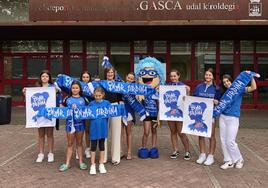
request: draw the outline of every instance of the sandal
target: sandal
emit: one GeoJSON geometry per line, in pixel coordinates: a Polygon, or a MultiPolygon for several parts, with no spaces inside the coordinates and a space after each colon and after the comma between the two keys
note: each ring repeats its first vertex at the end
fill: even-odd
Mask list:
{"type": "Polygon", "coordinates": [[[130,154],[128,154],[126,158],[128,160],[132,160],[132,155],[130,154]]]}
{"type": "Polygon", "coordinates": [[[62,172],[63,172],[67,171],[70,167],[66,164],[63,164],[59,167],[59,171],[62,172]]]}
{"type": "Polygon", "coordinates": [[[80,162],[79,167],[81,170],[86,170],[87,169],[87,165],[85,163],[81,163],[80,162]]]}

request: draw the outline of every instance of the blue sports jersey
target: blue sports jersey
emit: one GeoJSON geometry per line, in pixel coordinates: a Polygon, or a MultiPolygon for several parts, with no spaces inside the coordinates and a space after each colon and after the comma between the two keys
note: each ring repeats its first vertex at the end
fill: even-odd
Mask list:
{"type": "Polygon", "coordinates": [[[221,96],[221,94],[220,89],[216,86],[212,84],[211,85],[207,85],[204,81],[203,83],[200,83],[195,89],[193,95],[198,97],[211,98],[215,99],[220,100],[221,96]]]}
{"type": "Polygon", "coordinates": [[[153,95],[147,95],[149,96],[145,96],[145,98],[143,102],[146,112],[149,114],[149,117],[157,117],[158,113],[158,109],[157,100],[153,99],[153,95]]]}
{"type": "MultiPolygon", "coordinates": [[[[102,118],[98,119],[95,119],[91,120],[90,127],[90,140],[97,140],[105,138],[109,137],[108,136],[108,118],[102,118]]],[[[89,103],[89,106],[93,106],[97,108],[100,107],[106,107],[110,105],[111,104],[110,102],[106,100],[102,100],[99,102],[98,102],[94,100],[89,103]]],[[[119,124],[118,126],[120,126],[119,124]]]]}
{"type": "MultiPolygon", "coordinates": [[[[69,96],[71,97],[67,97],[64,101],[63,104],[68,107],[71,108],[72,108],[73,104],[76,104],[77,108],[78,107],[86,106],[86,102],[84,97],[75,97],[69,96]]],[[[66,119],[66,129],[64,129],[68,132],[71,132],[71,128],[73,122],[74,124],[75,130],[77,132],[86,130],[85,129],[85,120],[74,120],[74,123],[73,121],[72,123],[72,119],[66,119]]]]}

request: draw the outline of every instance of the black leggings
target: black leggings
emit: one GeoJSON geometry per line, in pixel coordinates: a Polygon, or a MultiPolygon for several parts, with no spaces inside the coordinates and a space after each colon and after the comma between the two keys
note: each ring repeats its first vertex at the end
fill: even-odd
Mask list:
{"type": "Polygon", "coordinates": [[[105,140],[106,139],[101,139],[97,140],[91,140],[91,151],[94,152],[96,151],[97,147],[97,142],[99,142],[99,149],[100,151],[104,151],[105,149],[105,144],[104,146],[105,140]]]}

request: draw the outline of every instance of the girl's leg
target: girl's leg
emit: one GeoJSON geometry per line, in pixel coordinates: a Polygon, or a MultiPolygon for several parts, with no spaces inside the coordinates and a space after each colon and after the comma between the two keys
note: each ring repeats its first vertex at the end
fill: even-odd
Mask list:
{"type": "Polygon", "coordinates": [[[200,153],[199,157],[196,161],[196,163],[200,164],[204,163],[206,159],[205,146],[205,138],[200,136],[199,137],[199,143],[200,153]]]}
{"type": "Polygon", "coordinates": [[[181,140],[184,147],[185,152],[189,152],[190,151],[189,146],[189,140],[186,134],[182,133],[181,134],[182,126],[182,122],[177,122],[176,125],[177,129],[177,133],[179,136],[181,140]]]}
{"type": "MultiPolygon", "coordinates": [[[[91,165],[95,165],[96,152],[97,144],[97,140],[91,140],[91,165]]],[[[103,153],[103,160],[104,158],[104,151],[103,153]]]]}
{"type": "Polygon", "coordinates": [[[38,128],[38,139],[39,153],[40,153],[44,154],[44,150],[45,140],[45,128],[38,128]]]}
{"type": "Polygon", "coordinates": [[[66,132],[67,142],[67,147],[66,160],[66,164],[69,168],[70,165],[70,162],[73,151],[73,145],[75,138],[75,133],[70,133],[66,132]]]}
{"type": "Polygon", "coordinates": [[[100,152],[99,163],[102,164],[104,163],[104,156],[105,144],[104,146],[105,139],[100,139],[99,142],[99,148],[100,152]]]}
{"type": "Polygon", "coordinates": [[[99,142],[100,157],[99,160],[99,172],[102,173],[102,174],[107,172],[103,163],[104,157],[104,145],[105,139],[100,139],[99,142]]]}
{"type": "Polygon", "coordinates": [[[233,163],[235,163],[240,160],[244,160],[243,159],[237,144],[236,141],[236,137],[238,132],[239,124],[239,118],[235,117],[228,117],[227,127],[226,132],[226,143],[228,151],[232,159],[233,163]]]}
{"type": "MultiPolygon", "coordinates": [[[[91,140],[91,163],[90,172],[88,172],[92,175],[96,174],[96,167],[95,163],[96,153],[97,144],[97,140],[91,140]]],[[[104,156],[104,151],[103,154],[104,156]]]]}
{"type": "Polygon", "coordinates": [[[227,162],[232,161],[231,157],[227,148],[227,129],[229,125],[227,123],[227,116],[221,115],[220,114],[219,121],[220,137],[221,142],[221,146],[224,158],[224,162],[227,162]]]}
{"type": "Polygon", "coordinates": [[[145,148],[147,147],[147,141],[149,136],[151,124],[151,121],[145,121],[143,122],[144,128],[144,130],[142,140],[142,147],[145,148]]]}
{"type": "Polygon", "coordinates": [[[215,126],[216,126],[214,122],[212,125],[212,132],[210,140],[209,138],[210,143],[209,150],[209,154],[214,155],[216,147],[216,143],[215,130],[215,126]]]}
{"type": "Polygon", "coordinates": [[[213,164],[214,162],[214,154],[216,147],[215,129],[215,123],[212,124],[212,129],[211,138],[209,138],[210,143],[209,148],[209,155],[207,157],[205,162],[204,163],[205,165],[209,165],[208,166],[213,164]]]}
{"type": "Polygon", "coordinates": [[[125,130],[125,126],[123,123],[121,126],[121,159],[124,155],[124,151],[125,149],[124,147],[125,143],[124,145],[125,139],[125,133],[124,128],[125,130]]]}
{"type": "Polygon", "coordinates": [[[79,131],[81,132],[76,132],[75,135],[76,139],[76,143],[79,159],[79,164],[83,163],[83,149],[82,144],[84,131],[79,131]]]}
{"type": "Polygon", "coordinates": [[[52,127],[49,127],[45,128],[46,130],[47,137],[48,141],[48,145],[49,153],[53,153],[54,147],[54,128],[52,127]]]}
{"type": "Polygon", "coordinates": [[[171,139],[171,141],[174,153],[175,151],[178,152],[179,150],[178,145],[177,130],[176,123],[173,121],[168,121],[168,125],[170,129],[171,139]]]}
{"type": "Polygon", "coordinates": [[[155,127],[151,126],[152,138],[152,147],[156,147],[157,145],[157,127],[155,127]]]}
{"type": "Polygon", "coordinates": [[[121,115],[120,117],[116,117],[110,118],[111,120],[111,126],[110,124],[112,138],[111,143],[111,151],[112,161],[115,165],[120,163],[120,154],[121,148],[120,144],[121,140],[121,115]]]}
{"type": "Polygon", "coordinates": [[[86,158],[90,158],[90,142],[89,138],[90,132],[89,134],[90,128],[89,130],[90,123],[88,119],[86,122],[85,137],[85,141],[86,145],[85,152],[86,158]]]}
{"type": "Polygon", "coordinates": [[[127,141],[127,149],[128,147],[127,155],[127,159],[132,159],[132,123],[133,125],[132,121],[128,121],[126,129],[127,141]]]}

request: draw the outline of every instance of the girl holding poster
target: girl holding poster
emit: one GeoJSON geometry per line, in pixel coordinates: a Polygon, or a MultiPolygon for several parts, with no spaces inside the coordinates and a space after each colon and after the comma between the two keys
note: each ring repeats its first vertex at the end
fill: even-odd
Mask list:
{"type": "MultiPolygon", "coordinates": [[[[81,170],[83,170],[87,169],[87,165],[83,162],[82,141],[85,128],[85,120],[80,120],[66,119],[66,126],[65,131],[66,129],[67,144],[66,163],[61,165],[59,169],[62,172],[68,170],[70,167],[70,162],[73,151],[73,146],[74,140],[76,140],[77,150],[78,150],[79,162],[79,166],[81,170]]],[[[64,99],[63,105],[73,109],[79,107],[86,106],[88,102],[87,102],[86,98],[83,97],[82,93],[82,89],[80,84],[79,81],[73,81],[71,85],[71,91],[68,97],[64,99]]]]}
{"type": "MultiPolygon", "coordinates": [[[[100,154],[99,157],[99,172],[103,174],[107,172],[104,165],[104,157],[105,143],[105,139],[107,139],[108,135],[108,120],[107,118],[103,118],[101,119],[95,119],[91,120],[90,132],[91,150],[91,165],[89,173],[91,175],[95,175],[96,173],[96,167],[95,163],[97,144],[99,147],[100,154]]],[[[109,101],[103,99],[105,95],[104,91],[101,87],[97,87],[94,92],[94,96],[95,100],[89,103],[89,106],[93,106],[97,108],[100,107],[106,107],[110,105],[109,101]]]]}
{"type": "MultiPolygon", "coordinates": [[[[198,97],[213,98],[214,100],[214,105],[217,105],[220,99],[221,95],[221,93],[219,87],[215,84],[213,72],[214,72],[212,68],[209,68],[205,73],[205,81],[201,83],[195,88],[194,93],[193,95],[198,97]]],[[[212,125],[212,132],[211,136],[209,140],[209,152],[208,156],[206,156],[205,147],[205,137],[203,137],[199,136],[199,141],[200,153],[199,157],[196,161],[198,164],[211,165],[214,163],[214,154],[216,147],[215,128],[215,119],[213,119],[214,123],[212,125]]]]}
{"type": "MultiPolygon", "coordinates": [[[[179,156],[178,143],[178,138],[177,136],[178,134],[183,144],[185,152],[184,157],[185,160],[190,160],[189,143],[188,137],[183,133],[181,133],[182,127],[182,122],[178,121],[167,121],[170,129],[171,134],[171,138],[172,146],[174,151],[170,156],[171,159],[175,159],[179,156]]],[[[170,71],[170,80],[171,82],[167,85],[176,85],[185,86],[186,88],[187,96],[190,92],[190,87],[186,85],[182,82],[180,80],[180,73],[178,70],[174,69],[170,71]]]]}
{"type": "MultiPolygon", "coordinates": [[[[230,105],[224,110],[220,116],[219,121],[219,122],[221,145],[224,157],[224,163],[220,168],[225,170],[226,169],[235,167],[239,169],[243,167],[244,163],[244,161],[237,144],[235,140],[237,135],[239,126],[240,108],[243,94],[248,93],[254,91],[257,87],[254,78],[252,78],[251,81],[251,85],[245,88],[245,92],[236,96],[235,97],[230,105]]],[[[226,91],[231,85],[233,80],[232,79],[230,75],[223,75],[222,84],[223,82],[223,90],[226,91]]],[[[249,74],[251,72],[249,71],[245,71],[249,74]]]]}
{"type": "MultiPolygon", "coordinates": [[[[38,130],[38,144],[39,152],[38,156],[36,160],[37,163],[41,163],[44,159],[44,153],[45,139],[45,135],[47,136],[48,144],[48,148],[49,152],[47,156],[49,164],[50,162],[54,162],[54,156],[53,152],[54,146],[54,128],[52,124],[51,127],[39,127],[38,130]]],[[[58,106],[61,104],[62,100],[62,96],[58,88],[53,84],[51,75],[49,71],[48,70],[44,70],[39,74],[39,78],[37,83],[36,84],[37,87],[56,87],[57,92],[56,97],[56,105],[58,106]]],[[[56,127],[59,126],[59,122],[57,119],[56,123],[56,127]]],[[[26,88],[23,88],[23,92],[25,96],[26,90],[26,88]]]]}

